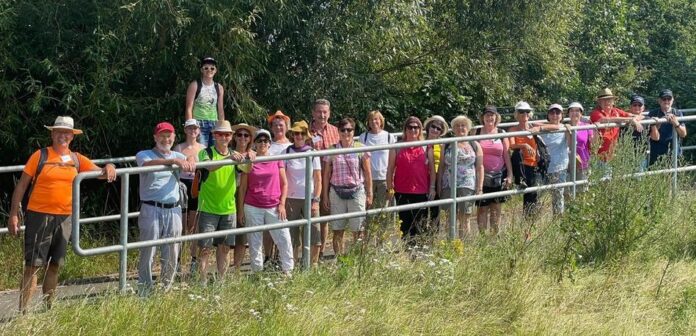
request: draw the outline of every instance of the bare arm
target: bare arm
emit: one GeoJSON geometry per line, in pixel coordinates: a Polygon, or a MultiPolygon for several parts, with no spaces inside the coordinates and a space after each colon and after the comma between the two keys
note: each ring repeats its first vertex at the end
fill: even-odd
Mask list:
{"type": "Polygon", "coordinates": [[[116,176],[115,165],[108,163],[102,168],[97,167],[91,171],[101,171],[101,175],[97,178],[101,179],[105,179],[109,182],[113,182],[116,178],[116,176]]]}
{"type": "Polygon", "coordinates": [[[365,176],[366,200],[366,206],[367,208],[371,207],[373,199],[373,194],[371,168],[370,158],[367,156],[363,156],[362,165],[361,170],[362,168],[365,176]]]}
{"type": "Polygon", "coordinates": [[[330,159],[325,161],[324,162],[323,170],[322,187],[322,194],[323,196],[321,200],[323,206],[326,211],[330,211],[329,192],[330,181],[332,174],[332,164],[330,159]]]}
{"type": "MultiPolygon", "coordinates": [[[[320,199],[322,188],[322,181],[321,170],[314,170],[313,173],[313,183],[314,187],[313,194],[313,198],[318,198],[320,199]]],[[[312,202],[311,205],[312,216],[317,216],[319,213],[319,203],[315,202],[312,202]]]]}
{"type": "Polygon", "coordinates": [[[217,102],[217,106],[218,120],[225,120],[224,107],[224,89],[222,85],[218,84],[219,90],[217,102]]]}
{"type": "Polygon", "coordinates": [[[395,150],[393,149],[389,151],[387,173],[386,178],[387,194],[387,198],[390,199],[393,197],[394,191],[394,183],[393,183],[395,168],[395,161],[396,157],[395,150]]]}
{"type": "Polygon", "coordinates": [[[281,192],[280,198],[280,202],[278,206],[278,216],[280,220],[287,220],[285,205],[288,191],[287,179],[286,175],[285,168],[279,167],[280,184],[281,192]]]}
{"type": "Polygon", "coordinates": [[[236,203],[237,209],[237,219],[239,223],[244,224],[244,204],[245,198],[248,182],[248,174],[243,172],[241,174],[236,203]]]}
{"type": "Polygon", "coordinates": [[[20,179],[13,192],[12,197],[9,216],[8,223],[8,227],[9,233],[13,236],[18,236],[19,228],[19,209],[21,201],[28,187],[31,183],[32,177],[25,173],[22,173],[20,179]]]}
{"type": "MultiPolygon", "coordinates": [[[[503,157],[504,161],[507,171],[507,178],[506,176],[508,186],[512,184],[513,178],[513,174],[510,154],[509,149],[510,145],[509,144],[508,138],[504,138],[502,142],[503,144],[503,157]]],[[[481,160],[482,162],[483,158],[483,156],[481,160]]]]}
{"type": "Polygon", "coordinates": [[[195,172],[195,160],[190,158],[185,160],[183,159],[163,159],[159,158],[155,159],[149,160],[143,163],[143,167],[147,166],[162,165],[176,165],[180,167],[183,171],[188,172],[195,172]]]}
{"type": "Polygon", "coordinates": [[[189,84],[186,94],[185,115],[185,120],[192,119],[193,117],[193,108],[195,96],[197,89],[197,83],[198,82],[194,81],[189,84]]]}
{"type": "MultiPolygon", "coordinates": [[[[477,142],[478,149],[476,153],[475,169],[476,169],[475,193],[476,194],[481,194],[483,185],[484,175],[483,158],[483,154],[480,146],[477,142]]],[[[507,155],[509,159],[509,154],[505,150],[503,155],[507,155]]]]}
{"type": "Polygon", "coordinates": [[[427,154],[428,166],[430,184],[429,187],[428,199],[433,200],[436,195],[436,175],[434,155],[434,144],[433,147],[429,147],[427,150],[427,154]]]}
{"type": "Polygon", "coordinates": [[[657,123],[650,125],[649,136],[652,141],[659,141],[660,136],[659,129],[659,124],[656,122],[660,119],[655,117],[656,118],[651,118],[657,123]]]}

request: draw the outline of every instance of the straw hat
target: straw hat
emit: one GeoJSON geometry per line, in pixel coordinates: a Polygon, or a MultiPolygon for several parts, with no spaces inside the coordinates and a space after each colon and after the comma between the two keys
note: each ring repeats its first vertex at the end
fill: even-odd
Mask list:
{"type": "Polygon", "coordinates": [[[436,121],[440,122],[443,126],[443,130],[440,135],[444,135],[449,132],[449,128],[448,124],[445,119],[442,116],[436,115],[427,119],[424,123],[424,129],[427,133],[427,131],[431,122],[436,121]]]}
{"type": "Polygon", "coordinates": [[[241,129],[245,130],[252,136],[256,133],[257,129],[257,128],[252,126],[245,123],[241,123],[232,127],[231,130],[236,133],[237,131],[241,129]]]}
{"type": "Polygon", "coordinates": [[[293,132],[304,133],[306,139],[307,138],[311,138],[311,134],[309,131],[309,127],[306,121],[298,121],[293,123],[292,127],[290,128],[288,132],[293,132]]]}
{"type": "Polygon", "coordinates": [[[81,134],[84,132],[82,130],[74,128],[74,121],[72,117],[66,116],[60,116],[56,118],[56,119],[53,126],[49,126],[45,125],[43,126],[49,130],[58,129],[70,130],[76,135],[81,134]]]}
{"type": "Polygon", "coordinates": [[[226,120],[220,120],[216,122],[216,125],[212,132],[215,133],[219,133],[217,132],[224,133],[233,133],[230,122],[226,120]]]}
{"type": "Polygon", "coordinates": [[[596,98],[597,100],[606,99],[611,99],[616,98],[613,94],[611,90],[608,88],[604,88],[599,91],[596,98]]]}

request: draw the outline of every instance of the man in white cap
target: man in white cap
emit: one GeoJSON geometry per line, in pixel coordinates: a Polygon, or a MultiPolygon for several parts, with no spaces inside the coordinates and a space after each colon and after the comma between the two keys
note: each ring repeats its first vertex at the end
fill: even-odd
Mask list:
{"type": "MultiPolygon", "coordinates": [[[[141,173],[139,190],[140,200],[140,214],[138,218],[139,240],[144,241],[163,238],[180,237],[182,229],[182,211],[180,201],[179,173],[178,169],[174,171],[165,171],[141,173]]],[[[180,153],[171,150],[175,140],[175,131],[173,125],[167,122],[161,122],[155,126],[153,137],[156,145],[152,149],[140,151],[136,155],[137,166],[170,165],[177,165],[183,173],[195,171],[195,160],[180,153]]],[[[153,285],[152,267],[156,246],[140,248],[138,271],[139,295],[147,295],[153,285]]],[[[170,287],[174,279],[178,262],[179,244],[169,244],[161,246],[161,275],[160,279],[166,290],[170,287]]]]}
{"type": "Polygon", "coordinates": [[[72,212],[72,182],[79,172],[102,170],[101,177],[112,183],[116,177],[114,164],[108,164],[103,168],[96,166],[91,160],[80,154],[71,151],[69,147],[75,135],[82,134],[81,130],[75,129],[73,118],[66,116],[58,116],[53,126],[45,126],[51,133],[51,145],[33,153],[26,164],[21,177],[13,193],[8,224],[10,234],[18,237],[19,225],[20,204],[28,187],[29,194],[24,223],[26,228],[24,243],[24,256],[25,266],[20,291],[19,311],[26,313],[28,304],[37,284],[37,273],[40,267],[47,267],[42,287],[47,305],[50,308],[58,281],[59,268],[64,264],[68,241],[72,230],[71,216],[72,212]]]}
{"type": "MultiPolygon", "coordinates": [[[[198,229],[200,233],[222,231],[236,228],[236,208],[235,197],[237,184],[235,166],[231,165],[224,165],[211,168],[206,168],[204,173],[205,179],[201,182],[198,203],[199,216],[198,229]]],[[[198,240],[199,249],[201,283],[207,284],[208,260],[214,245],[216,249],[216,262],[219,277],[223,277],[227,270],[230,247],[235,245],[235,235],[227,235],[222,237],[198,240]]],[[[216,127],[213,129],[214,145],[199,152],[198,157],[199,162],[207,161],[232,160],[239,161],[243,160],[243,156],[228,147],[234,133],[228,120],[217,121],[216,127]]]]}

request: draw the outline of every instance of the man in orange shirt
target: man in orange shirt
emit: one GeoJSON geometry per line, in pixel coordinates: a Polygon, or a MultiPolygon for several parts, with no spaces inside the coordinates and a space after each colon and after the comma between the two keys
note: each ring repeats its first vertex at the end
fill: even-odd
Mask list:
{"type": "Polygon", "coordinates": [[[40,267],[47,267],[42,287],[47,307],[50,308],[57,284],[59,268],[63,265],[72,228],[71,218],[72,208],[72,183],[78,172],[93,171],[102,171],[101,177],[111,182],[116,178],[115,166],[108,164],[103,168],[98,167],[89,159],[78,153],[71,152],[69,146],[76,134],[83,134],[81,130],[75,129],[73,119],[66,116],[58,116],[53,126],[45,126],[51,133],[52,144],[45,149],[37,151],[27,161],[22,175],[13,193],[9,219],[9,231],[11,235],[18,236],[19,228],[19,212],[20,204],[27,188],[31,189],[24,222],[26,227],[24,245],[25,266],[20,291],[19,311],[26,313],[27,307],[37,283],[37,272],[40,267]]]}

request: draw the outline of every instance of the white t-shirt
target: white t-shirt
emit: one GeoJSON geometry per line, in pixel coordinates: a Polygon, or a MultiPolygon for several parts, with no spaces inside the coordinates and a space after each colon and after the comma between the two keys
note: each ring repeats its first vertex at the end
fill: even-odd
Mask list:
{"type": "Polygon", "coordinates": [[[269,153],[270,155],[274,155],[285,154],[286,148],[293,144],[291,143],[293,142],[282,143],[272,142],[272,143],[269,149],[269,153]]]}
{"type": "MultiPolygon", "coordinates": [[[[306,158],[301,158],[297,159],[286,160],[285,163],[286,174],[288,186],[288,193],[287,197],[293,199],[305,199],[305,172],[306,158]]],[[[319,157],[312,157],[312,164],[314,171],[321,170],[320,160],[319,157]]],[[[312,196],[313,194],[313,179],[310,179],[310,190],[312,196]]],[[[296,153],[291,146],[290,153],[296,153]]]]}
{"type": "MultiPolygon", "coordinates": [[[[388,164],[389,150],[382,150],[380,151],[375,151],[371,152],[371,171],[373,180],[386,180],[386,176],[388,164]]],[[[359,137],[359,142],[360,142],[367,146],[376,145],[384,145],[394,143],[396,142],[396,138],[387,131],[383,130],[376,134],[369,132],[362,133],[359,137]]]]}

